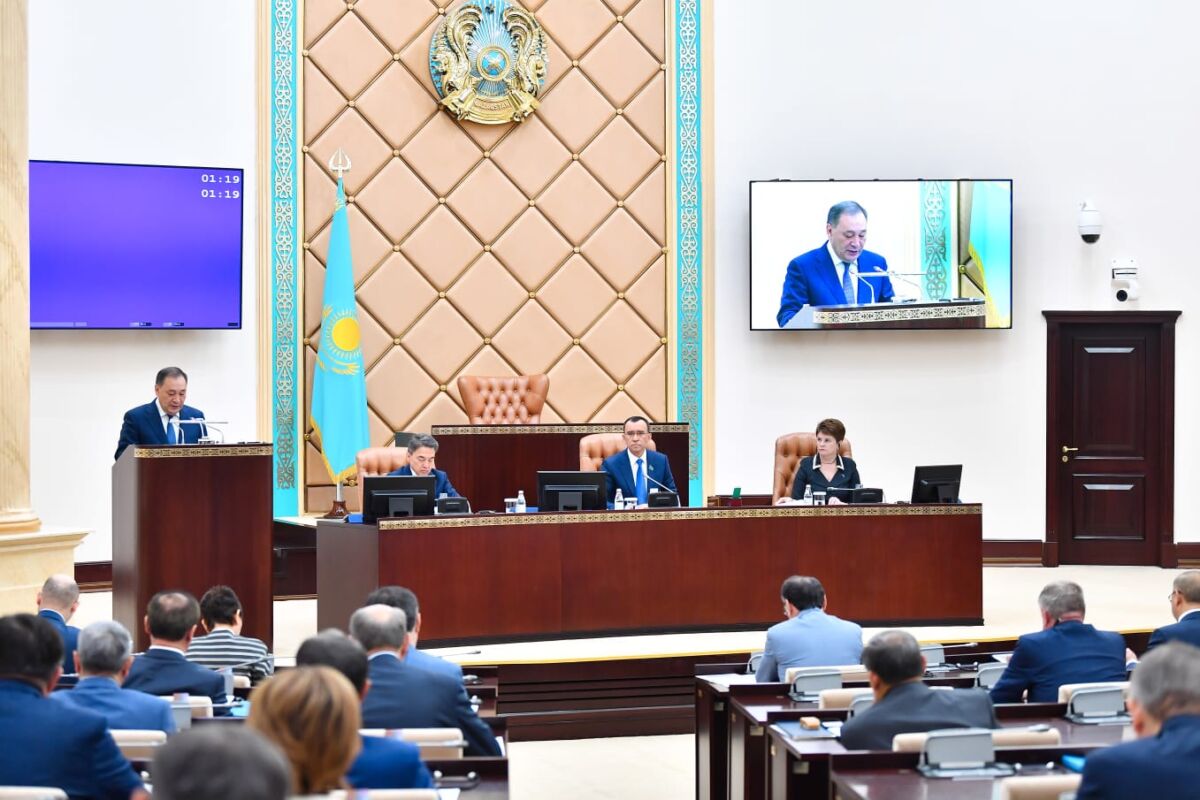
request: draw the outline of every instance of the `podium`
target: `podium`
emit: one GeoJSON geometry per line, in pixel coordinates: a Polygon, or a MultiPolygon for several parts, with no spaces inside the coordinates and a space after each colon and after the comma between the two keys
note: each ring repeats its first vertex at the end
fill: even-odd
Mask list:
{"type": "Polygon", "coordinates": [[[980,328],[986,327],[986,312],[985,301],[981,299],[957,299],[948,301],[909,303],[884,303],[822,306],[804,306],[785,324],[784,329],[816,329],[820,330],[897,328],[904,329],[980,328]]]}
{"type": "Polygon", "coordinates": [[[112,467],[113,575],[113,618],[129,628],[139,652],[150,644],[142,623],[148,601],[159,590],[184,589],[199,598],[212,585],[223,584],[232,587],[243,603],[243,634],[259,638],[272,648],[273,628],[272,579],[272,448],[270,444],[242,444],[234,445],[129,446],[112,467]]]}

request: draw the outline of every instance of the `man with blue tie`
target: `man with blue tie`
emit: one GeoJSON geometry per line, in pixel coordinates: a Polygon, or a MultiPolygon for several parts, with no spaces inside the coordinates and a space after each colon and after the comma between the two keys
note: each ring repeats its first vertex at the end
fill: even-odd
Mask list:
{"type": "Polygon", "coordinates": [[[415,434],[408,442],[408,464],[387,474],[394,476],[433,476],[436,480],[434,498],[460,496],[450,482],[446,472],[436,469],[435,462],[439,444],[431,434],[415,434]]]}
{"type": "Polygon", "coordinates": [[[1188,570],[1178,575],[1174,580],[1172,593],[1169,598],[1173,615],[1178,622],[1160,627],[1151,634],[1147,649],[1149,650],[1173,640],[1181,640],[1200,648],[1200,570],[1188,570]]]}
{"type": "Polygon", "coordinates": [[[67,575],[57,574],[47,578],[37,596],[38,616],[47,620],[58,632],[63,641],[64,649],[63,668],[65,673],[74,674],[76,669],[74,659],[79,633],[79,628],[67,624],[78,608],[80,591],[74,579],[67,575]]]}
{"type": "Polygon", "coordinates": [[[843,201],[832,206],[828,212],[826,227],[827,241],[824,245],[796,257],[788,264],[777,321],[781,329],[805,306],[819,306],[890,302],[895,295],[887,274],[887,262],[881,255],[865,250],[867,215],[865,209],[855,201],[843,201]]]}
{"type": "Polygon", "coordinates": [[[97,713],[104,717],[112,730],[160,730],[166,733],[174,733],[176,729],[169,700],[121,687],[133,662],[131,636],[121,624],[114,621],[98,621],[84,628],[79,637],[78,649],[73,659],[81,679],[73,689],[54,692],[50,697],[54,701],[97,713]]]}
{"type": "Polygon", "coordinates": [[[118,459],[128,445],[171,445],[183,443],[194,444],[200,439],[202,426],[198,424],[180,425],[181,420],[204,419],[204,413],[198,409],[185,405],[188,377],[179,367],[165,367],[157,373],[155,383],[155,401],[132,409],[125,413],[114,459],[118,459]]]}
{"type": "Polygon", "coordinates": [[[646,506],[650,492],[662,490],[677,492],[667,456],[648,449],[648,444],[651,440],[648,419],[634,415],[625,420],[623,427],[623,437],[626,448],[604,460],[602,467],[607,476],[608,501],[613,503],[617,489],[621,490],[624,498],[636,498],[637,505],[646,506]]]}

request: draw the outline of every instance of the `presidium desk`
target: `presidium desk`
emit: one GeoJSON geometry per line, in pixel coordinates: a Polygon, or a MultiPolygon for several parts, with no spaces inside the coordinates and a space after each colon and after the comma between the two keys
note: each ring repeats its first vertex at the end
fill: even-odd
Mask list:
{"type": "Polygon", "coordinates": [[[817,575],[827,590],[830,613],[869,626],[925,624],[982,625],[982,506],[977,504],[688,509],[546,513],[381,520],[377,526],[320,521],[317,528],[318,628],[345,628],[352,613],[376,585],[402,584],[416,591],[424,610],[421,643],[445,645],[493,641],[664,632],[760,629],[782,620],[778,586],[791,574],[817,575]]]}

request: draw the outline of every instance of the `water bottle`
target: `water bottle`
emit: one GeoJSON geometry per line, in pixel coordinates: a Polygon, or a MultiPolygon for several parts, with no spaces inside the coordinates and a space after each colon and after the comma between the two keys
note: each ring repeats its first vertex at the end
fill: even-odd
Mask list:
{"type": "Polygon", "coordinates": [[[527,507],[526,501],[523,490],[519,490],[517,496],[516,513],[526,513],[527,507]]]}
{"type": "Polygon", "coordinates": [[[613,506],[614,510],[624,510],[624,500],[622,491],[619,487],[615,493],[613,506]]]}
{"type": "Polygon", "coordinates": [[[810,506],[813,505],[813,495],[811,485],[806,485],[805,490],[803,497],[802,504],[810,506]]]}

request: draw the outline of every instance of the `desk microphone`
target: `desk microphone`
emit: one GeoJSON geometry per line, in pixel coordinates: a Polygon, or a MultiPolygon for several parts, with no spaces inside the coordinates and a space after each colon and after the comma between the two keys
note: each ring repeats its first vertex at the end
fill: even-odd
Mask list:
{"type": "MultiPolygon", "coordinates": [[[[200,429],[200,435],[201,441],[207,440],[212,441],[209,437],[209,425],[227,425],[229,422],[221,421],[209,421],[203,418],[193,418],[189,419],[181,419],[177,420],[176,424],[181,425],[197,425],[200,429]]],[[[220,435],[220,442],[224,443],[224,433],[215,427],[212,429],[220,435]]]]}
{"type": "Polygon", "coordinates": [[[676,490],[671,489],[661,482],[649,475],[648,469],[645,474],[646,479],[654,483],[660,487],[668,492],[677,493],[676,490]]]}
{"type": "Polygon", "coordinates": [[[871,290],[871,303],[876,304],[876,295],[872,284],[864,278],[857,268],[852,266],[850,269],[851,276],[857,281],[863,282],[871,290]]]}

